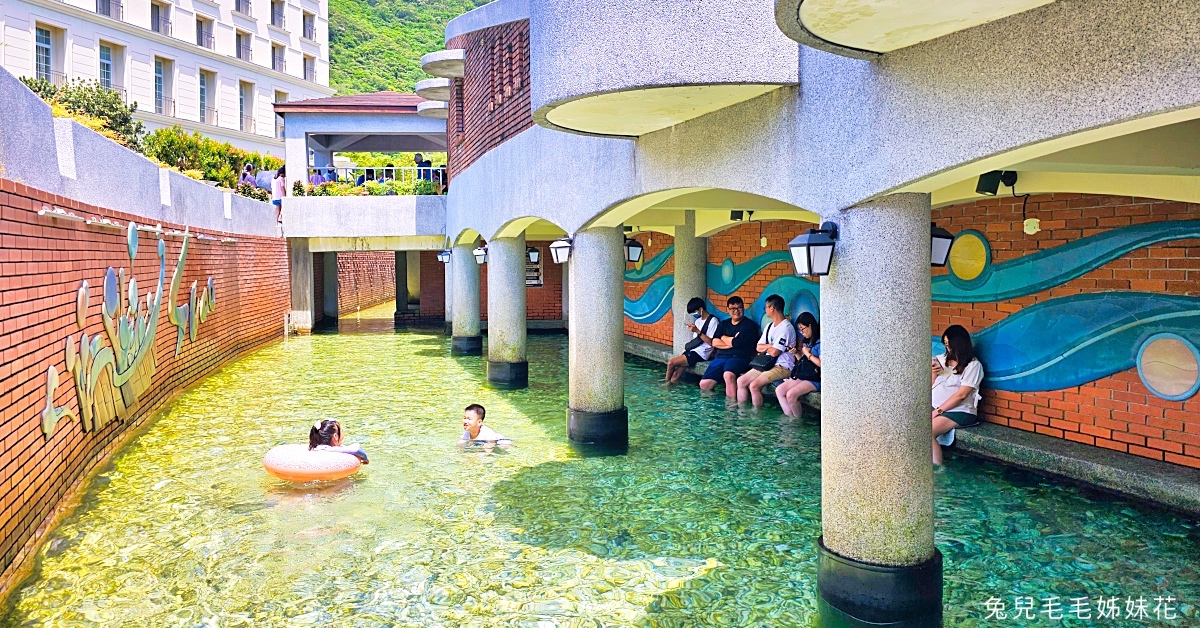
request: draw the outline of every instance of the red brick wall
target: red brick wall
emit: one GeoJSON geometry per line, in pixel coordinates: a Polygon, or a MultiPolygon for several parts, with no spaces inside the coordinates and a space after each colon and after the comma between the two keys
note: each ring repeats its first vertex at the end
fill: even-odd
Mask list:
{"type": "MultiPolygon", "coordinates": [[[[395,253],[391,251],[354,251],[337,253],[338,273],[338,307],[339,315],[352,314],[359,310],[375,306],[395,299],[395,253]]],[[[314,264],[314,275],[317,268],[314,264]]]]}
{"type": "MultiPolygon", "coordinates": [[[[78,411],[74,384],[65,367],[64,346],[68,336],[80,337],[76,321],[76,292],[82,280],[88,281],[91,294],[85,331],[108,342],[99,313],[105,269],[125,267],[130,276],[137,277],[142,294],[156,286],[158,267],[155,236],[142,232],[139,253],[131,270],[123,233],[36,215],[45,204],[61,207],[81,216],[106,216],[126,224],[130,216],[37,191],[0,179],[0,348],[0,590],[5,590],[26,559],[33,539],[45,531],[59,504],[87,474],[100,466],[172,396],[229,360],[282,336],[283,319],[289,308],[287,250],[284,240],[236,235],[235,242],[191,239],[182,283],[215,281],[215,309],[199,327],[196,342],[185,341],[180,355],[175,357],[176,329],[167,321],[167,285],[154,349],[158,369],[128,420],[111,422],[97,431],[84,432],[79,421],[62,418],[48,441],[43,435],[40,414],[45,405],[46,371],[52,365],[59,369],[60,381],[54,403],[78,411]]],[[[165,237],[168,282],[183,241],[178,237],[165,237]]],[[[165,229],[182,229],[184,225],[163,225],[165,229]]]]}
{"type": "MultiPolygon", "coordinates": [[[[528,286],[526,294],[526,312],[527,320],[562,320],[562,268],[552,262],[549,251],[549,241],[528,241],[526,246],[540,248],[543,273],[543,286],[539,287],[528,286]]],[[[487,274],[488,264],[480,266],[481,303],[480,304],[481,320],[487,320],[488,289],[487,274]]]]}
{"type": "MultiPolygon", "coordinates": [[[[673,314],[669,311],[662,319],[651,324],[640,324],[624,317],[624,330],[626,335],[669,345],[673,345],[673,314]]],[[[660,233],[640,233],[632,237],[644,246],[643,259],[648,261],[674,243],[672,236],[660,233]]],[[[642,296],[653,281],[664,275],[668,276],[674,273],[674,256],[653,276],[642,282],[625,282],[624,289],[625,297],[634,300],[642,296]]],[[[626,269],[633,268],[628,263],[626,269]]]]}
{"type": "Polygon", "coordinates": [[[324,263],[325,253],[312,253],[313,263],[314,291],[314,309],[315,309],[313,321],[315,323],[326,318],[324,312],[324,263]]]}
{"type": "MultiPolygon", "coordinates": [[[[1200,468],[1200,396],[1181,402],[1164,401],[1145,389],[1134,369],[1082,386],[1054,392],[1020,393],[985,391],[982,410],[987,420],[999,424],[1169,462],[1200,468]]],[[[1200,205],[1139,198],[1072,194],[1049,194],[1030,197],[1026,216],[1040,218],[1042,231],[1032,236],[1022,233],[1021,203],[1019,198],[994,198],[933,210],[933,219],[954,233],[971,228],[986,234],[992,248],[993,262],[1001,262],[1119,227],[1158,221],[1200,219],[1200,205]]],[[[1200,296],[1200,240],[1182,240],[1141,248],[1068,283],[1034,295],[992,303],[964,304],[933,303],[933,334],[940,334],[949,324],[960,323],[974,333],[1032,304],[1053,298],[1088,292],[1131,290],[1200,296]]]]}
{"type": "MultiPolygon", "coordinates": [[[[812,223],[791,221],[775,221],[759,223],[747,223],[725,230],[708,239],[708,261],[712,264],[722,264],[727,257],[737,264],[741,264],[770,251],[786,251],[788,243],[796,236],[810,228],[816,228],[812,223]],[[761,246],[760,232],[768,238],[766,247],[761,246]]],[[[748,312],[770,282],[781,276],[795,274],[795,267],[790,261],[773,263],[765,267],[734,292],[743,298],[748,312]]],[[[709,289],[708,299],[722,309],[728,297],[716,293],[709,289]]]]}
{"type": "Polygon", "coordinates": [[[454,81],[447,123],[448,143],[448,174],[452,178],[488,151],[533,125],[529,83],[529,20],[522,20],[458,36],[446,44],[448,49],[465,49],[465,77],[454,81]]]}
{"type": "Polygon", "coordinates": [[[421,278],[420,283],[420,314],[424,317],[442,316],[444,321],[445,311],[445,264],[437,260],[437,251],[422,251],[420,257],[421,278]]]}

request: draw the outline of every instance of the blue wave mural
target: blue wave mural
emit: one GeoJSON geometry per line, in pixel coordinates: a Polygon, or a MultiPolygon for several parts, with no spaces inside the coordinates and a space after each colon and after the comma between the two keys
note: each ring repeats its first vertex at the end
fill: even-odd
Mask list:
{"type": "Polygon", "coordinates": [[[639,324],[652,324],[663,318],[671,309],[674,290],[674,275],[666,275],[651,282],[644,293],[637,300],[631,300],[627,296],[624,300],[624,313],[627,318],[639,324]]]}
{"type": "Polygon", "coordinates": [[[949,274],[933,278],[933,301],[970,303],[999,301],[1029,295],[1054,287],[1081,276],[1135,250],[1155,244],[1179,239],[1200,238],[1200,220],[1158,222],[1121,228],[1085,238],[988,267],[978,278],[972,281],[965,281],[949,274]]]}
{"type": "Polygon", "coordinates": [[[731,295],[751,278],[764,268],[773,263],[782,262],[792,263],[790,251],[770,251],[757,256],[741,264],[736,264],[728,257],[721,265],[707,264],[706,282],[709,288],[720,295],[731,295]]]}
{"type": "Polygon", "coordinates": [[[667,247],[662,251],[651,258],[644,261],[641,268],[627,269],[624,274],[625,280],[629,282],[642,282],[648,280],[658,273],[673,256],[674,246],[672,245],[667,247]]]}
{"type": "Polygon", "coordinates": [[[986,368],[986,383],[989,388],[1018,392],[1048,391],[1082,385],[1136,367],[1139,350],[1147,340],[1157,334],[1172,333],[1200,346],[1200,298],[1137,292],[1105,292],[1058,298],[1028,307],[973,335],[979,356],[986,368]]]}

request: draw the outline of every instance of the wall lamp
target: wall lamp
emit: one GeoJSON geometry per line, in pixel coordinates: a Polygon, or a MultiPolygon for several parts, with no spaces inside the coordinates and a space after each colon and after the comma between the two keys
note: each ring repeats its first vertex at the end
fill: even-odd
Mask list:
{"type": "Polygon", "coordinates": [[[572,245],[572,238],[561,238],[552,242],[549,247],[553,261],[557,264],[562,264],[568,261],[572,245]]]}
{"type": "Polygon", "coordinates": [[[488,246],[484,245],[474,249],[473,254],[478,265],[482,265],[486,263],[487,259],[487,247],[488,246]]]}
{"type": "Polygon", "coordinates": [[[452,253],[450,250],[441,250],[437,255],[437,260],[442,263],[446,264],[450,262],[452,253]]]}
{"type": "Polygon", "coordinates": [[[944,267],[947,263],[950,250],[955,236],[947,230],[939,227],[934,223],[931,222],[931,266],[936,267],[944,267]]]}
{"type": "Polygon", "coordinates": [[[833,252],[839,233],[838,226],[832,222],[821,223],[820,229],[809,229],[807,233],[798,236],[788,243],[795,267],[797,275],[824,276],[829,274],[833,252]]]}
{"type": "Polygon", "coordinates": [[[641,260],[644,252],[644,247],[636,240],[627,237],[624,242],[625,260],[630,263],[636,263],[641,260]]]}
{"type": "Polygon", "coordinates": [[[976,193],[981,195],[994,196],[998,193],[999,186],[1002,184],[1008,187],[1012,187],[1017,181],[1017,171],[1007,171],[993,170],[980,175],[977,184],[976,193]]]}
{"type": "Polygon", "coordinates": [[[529,264],[538,264],[540,259],[540,250],[535,247],[527,247],[526,251],[529,264]]]}

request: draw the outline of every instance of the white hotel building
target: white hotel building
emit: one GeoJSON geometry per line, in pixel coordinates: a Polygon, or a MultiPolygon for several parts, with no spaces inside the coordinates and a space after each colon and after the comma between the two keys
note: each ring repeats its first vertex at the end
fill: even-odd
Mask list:
{"type": "Polygon", "coordinates": [[[177,125],[247,149],[283,157],[282,128],[272,109],[272,102],[323,97],[335,93],[328,85],[328,0],[0,0],[0,66],[17,76],[40,77],[59,84],[74,79],[97,79],[137,105],[137,117],[150,129],[177,125]]]}

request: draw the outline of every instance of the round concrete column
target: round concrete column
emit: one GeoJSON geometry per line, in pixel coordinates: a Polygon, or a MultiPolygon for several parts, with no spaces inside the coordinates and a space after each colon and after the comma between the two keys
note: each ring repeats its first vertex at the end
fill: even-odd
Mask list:
{"type": "Polygon", "coordinates": [[[695,211],[684,211],[685,223],[675,227],[674,244],[674,292],[672,302],[673,324],[673,347],[676,354],[682,353],[685,345],[690,341],[692,335],[686,325],[693,320],[687,311],[687,303],[693,297],[706,298],[707,238],[696,238],[695,211]]]}
{"type": "Polygon", "coordinates": [[[509,389],[524,388],[528,386],[528,364],[526,360],[526,289],[525,280],[527,252],[524,233],[514,238],[497,238],[488,242],[488,312],[489,316],[488,335],[488,383],[494,387],[509,389]]]}
{"type": "Polygon", "coordinates": [[[453,255],[451,260],[444,264],[444,334],[447,336],[453,336],[453,331],[452,305],[453,301],[453,275],[452,277],[453,255]]]}
{"type": "Polygon", "coordinates": [[[942,560],[934,545],[929,381],[931,310],[930,249],[930,197],[925,194],[895,194],[824,218],[840,225],[831,274],[821,280],[822,374],[822,532],[818,570],[818,587],[823,619],[905,626],[941,626],[942,560]]]}
{"type": "Polygon", "coordinates": [[[569,299],[573,311],[585,315],[571,316],[569,322],[569,407],[567,413],[568,438],[572,443],[622,451],[628,444],[628,414],[623,398],[624,336],[623,332],[624,260],[622,229],[618,227],[589,229],[575,234],[570,258],[569,299]]]}
{"type": "Polygon", "coordinates": [[[473,254],[475,243],[465,245],[458,245],[453,248],[451,268],[453,275],[453,318],[452,355],[482,355],[482,338],[480,334],[480,270],[473,254]]]}

